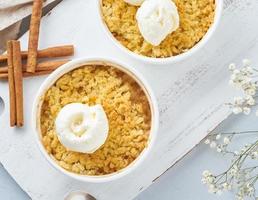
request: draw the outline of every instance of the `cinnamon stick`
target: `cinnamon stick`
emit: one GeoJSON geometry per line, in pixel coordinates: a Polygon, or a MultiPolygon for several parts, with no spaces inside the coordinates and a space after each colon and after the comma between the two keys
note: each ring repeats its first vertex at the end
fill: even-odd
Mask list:
{"type": "Polygon", "coordinates": [[[28,51],[27,69],[27,73],[28,72],[34,73],[36,68],[37,62],[38,41],[39,39],[40,19],[41,21],[42,12],[43,0],[34,0],[33,3],[31,19],[30,24],[29,38],[28,51]]]}
{"type": "Polygon", "coordinates": [[[12,42],[10,41],[7,42],[7,46],[8,64],[8,72],[7,76],[8,76],[9,89],[9,93],[10,111],[10,126],[12,127],[16,125],[16,106],[15,87],[14,78],[13,61],[13,54],[12,56],[13,51],[12,46],[12,42]]]}
{"type": "MultiPolygon", "coordinates": [[[[23,76],[24,78],[31,77],[46,75],[47,75],[53,72],[53,70],[48,70],[44,71],[36,71],[35,73],[25,72],[27,71],[23,72],[23,76]]],[[[1,73],[0,76],[0,80],[7,80],[8,78],[8,73],[1,73]]]]}
{"type": "MultiPolygon", "coordinates": [[[[36,72],[41,71],[53,71],[69,61],[70,60],[63,60],[59,61],[47,61],[40,63],[38,63],[36,68],[36,72]]],[[[2,67],[0,67],[0,74],[7,73],[8,73],[8,67],[6,66],[2,67]]],[[[22,65],[23,69],[23,72],[25,72],[27,67],[26,65],[22,65]]]]}
{"type": "Polygon", "coordinates": [[[22,127],[24,123],[23,114],[23,90],[22,65],[22,61],[20,47],[20,42],[18,41],[12,41],[13,55],[13,60],[14,78],[15,89],[16,103],[16,124],[18,127],[22,127]]]}
{"type": "MultiPolygon", "coordinates": [[[[57,46],[44,49],[40,50],[38,50],[37,57],[40,58],[50,58],[61,57],[70,56],[74,55],[74,46],[72,45],[64,45],[62,46],[57,46]]],[[[8,55],[6,54],[2,54],[4,55],[0,55],[0,62],[6,62],[8,58],[8,55]]],[[[21,54],[23,59],[26,59],[28,55],[28,51],[22,51],[21,54]]]]}

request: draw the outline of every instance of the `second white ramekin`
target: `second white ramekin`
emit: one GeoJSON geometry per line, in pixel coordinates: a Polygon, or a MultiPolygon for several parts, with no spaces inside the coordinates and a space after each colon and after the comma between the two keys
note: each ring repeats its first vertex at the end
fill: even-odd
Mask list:
{"type": "Polygon", "coordinates": [[[220,21],[223,9],[223,0],[215,0],[216,6],[214,21],[213,23],[207,32],[201,40],[193,47],[187,51],[181,54],[174,56],[166,58],[153,58],[141,55],[138,54],[131,51],[122,45],[112,34],[109,30],[103,18],[101,6],[102,4],[102,0],[98,0],[97,3],[98,11],[99,15],[98,16],[104,30],[104,31],[117,47],[130,56],[138,60],[149,63],[154,64],[160,64],[158,65],[176,63],[180,61],[184,60],[193,55],[201,49],[209,40],[213,35],[218,26],[219,22],[220,21]]]}
{"type": "Polygon", "coordinates": [[[62,66],[56,70],[44,81],[36,95],[33,106],[32,117],[32,126],[36,136],[36,141],[38,145],[40,150],[49,163],[53,166],[59,171],[68,176],[81,181],[90,182],[106,182],[118,179],[126,175],[135,169],[142,164],[145,158],[149,155],[153,148],[153,145],[156,139],[159,123],[159,116],[158,105],[155,97],[152,90],[147,82],[141,74],[125,64],[108,58],[82,58],[70,62],[62,66]],[[77,68],[90,64],[99,65],[103,65],[112,66],[124,72],[134,79],[141,87],[148,99],[151,111],[151,128],[149,138],[148,145],[139,156],[136,160],[133,161],[130,165],[123,169],[117,172],[108,175],[98,176],[79,175],[68,171],[59,166],[55,160],[48,154],[44,147],[42,143],[42,137],[40,127],[40,120],[41,106],[43,102],[43,97],[46,92],[60,77],[69,72],[77,68]]]}

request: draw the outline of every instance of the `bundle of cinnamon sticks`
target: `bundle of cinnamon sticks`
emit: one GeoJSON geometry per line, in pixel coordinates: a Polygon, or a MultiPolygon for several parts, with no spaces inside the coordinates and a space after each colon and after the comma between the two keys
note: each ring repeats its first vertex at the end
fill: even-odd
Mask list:
{"type": "MultiPolygon", "coordinates": [[[[52,60],[42,62],[38,62],[36,66],[35,71],[34,73],[28,72],[27,71],[27,64],[23,63],[22,67],[23,69],[23,76],[26,77],[42,75],[48,74],[69,61],[70,60],[66,59],[64,60],[56,60],[52,61],[52,60]]],[[[74,47],[71,45],[63,45],[65,46],[60,46],[52,47],[40,50],[38,50],[38,54],[37,58],[53,58],[70,56],[74,54],[74,47]]],[[[3,66],[0,66],[0,80],[7,80],[8,78],[8,66],[4,64],[3,66]]],[[[0,55],[0,63],[7,63],[8,57],[8,51],[7,54],[0,55]]],[[[28,55],[28,51],[21,51],[21,57],[23,60],[27,59],[28,55]]]]}
{"type": "Polygon", "coordinates": [[[33,5],[32,14],[30,24],[29,36],[28,51],[21,51],[20,42],[13,40],[7,42],[7,53],[3,55],[0,55],[0,63],[4,66],[0,66],[0,80],[8,80],[9,86],[10,110],[10,127],[16,126],[21,128],[24,124],[23,109],[23,77],[29,77],[49,74],[50,73],[70,60],[48,60],[43,62],[39,62],[37,58],[51,58],[71,56],[74,54],[74,49],[73,45],[68,45],[52,47],[40,50],[38,50],[39,32],[40,26],[40,22],[42,14],[43,0],[34,0],[33,5]]]}

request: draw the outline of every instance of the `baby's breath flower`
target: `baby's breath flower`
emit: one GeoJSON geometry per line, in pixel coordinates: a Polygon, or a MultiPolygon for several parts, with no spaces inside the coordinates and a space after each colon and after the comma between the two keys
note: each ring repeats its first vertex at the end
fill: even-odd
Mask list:
{"type": "Polygon", "coordinates": [[[249,59],[243,59],[242,63],[243,61],[243,66],[245,67],[250,66],[251,62],[249,59]]]}
{"type": "Polygon", "coordinates": [[[243,113],[246,115],[249,115],[251,111],[252,110],[248,107],[244,107],[243,109],[243,113]]]}
{"type": "Polygon", "coordinates": [[[236,69],[233,71],[233,74],[237,76],[238,75],[240,74],[240,70],[236,69]]]}
{"type": "Polygon", "coordinates": [[[204,170],[206,171],[203,171],[202,175],[205,177],[207,177],[211,175],[211,174],[208,170],[204,170]]]}
{"type": "Polygon", "coordinates": [[[246,94],[245,99],[247,103],[247,105],[251,106],[255,105],[255,100],[251,95],[247,95],[246,94]]]}
{"type": "Polygon", "coordinates": [[[207,178],[202,178],[201,180],[202,184],[207,184],[206,179],[207,178]]]}
{"type": "Polygon", "coordinates": [[[217,191],[217,186],[216,188],[215,184],[211,184],[207,187],[209,187],[208,190],[209,193],[214,193],[214,195],[217,191]]]}
{"type": "Polygon", "coordinates": [[[226,145],[230,144],[230,139],[228,137],[224,137],[223,141],[225,145],[226,143],[226,145]]]}
{"type": "Polygon", "coordinates": [[[244,101],[243,97],[235,97],[234,100],[234,104],[237,105],[242,105],[244,101]]]}
{"type": "Polygon", "coordinates": [[[219,140],[221,138],[221,134],[217,134],[219,135],[216,135],[216,140],[219,140]]]}
{"type": "Polygon", "coordinates": [[[232,62],[229,66],[229,70],[232,71],[236,69],[236,65],[233,63],[232,62]]]}
{"type": "Polygon", "coordinates": [[[234,114],[238,114],[243,112],[245,114],[249,114],[250,112],[250,106],[255,105],[254,95],[256,94],[257,86],[256,82],[254,81],[252,76],[253,74],[253,69],[250,65],[250,60],[244,59],[243,62],[243,68],[239,69],[237,69],[235,65],[230,63],[229,68],[232,74],[231,75],[229,83],[236,88],[242,90],[245,96],[243,97],[235,97],[233,101],[232,108],[232,110],[234,114]]]}
{"type": "Polygon", "coordinates": [[[218,153],[222,152],[222,151],[221,147],[217,147],[217,152],[220,152],[218,153]]]}
{"type": "Polygon", "coordinates": [[[212,141],[210,144],[210,148],[216,148],[217,144],[216,142],[212,141]]]}
{"type": "Polygon", "coordinates": [[[246,67],[248,73],[252,73],[251,74],[253,73],[253,68],[249,66],[246,67]]]}
{"type": "Polygon", "coordinates": [[[242,113],[243,111],[241,107],[234,107],[232,110],[233,113],[236,114],[242,113]]]}
{"type": "Polygon", "coordinates": [[[256,88],[253,88],[253,87],[249,89],[244,90],[246,91],[244,92],[248,95],[254,96],[256,93],[256,88]]]}
{"type": "MultiPolygon", "coordinates": [[[[231,155],[232,157],[231,164],[226,171],[218,175],[214,175],[207,170],[203,172],[202,182],[208,186],[208,191],[220,195],[224,191],[228,191],[233,189],[237,189],[236,200],[243,200],[247,197],[255,197],[255,185],[257,185],[258,179],[258,166],[252,166],[246,165],[246,160],[252,159],[252,163],[254,163],[254,159],[258,159],[258,140],[251,144],[247,144],[238,151],[231,151],[230,144],[235,135],[239,135],[243,133],[249,133],[257,134],[258,131],[247,131],[245,132],[237,132],[217,134],[212,134],[206,139],[205,144],[207,144],[218,152],[224,155],[231,155]],[[225,135],[226,136],[221,139],[221,135],[225,135]]],[[[232,109],[232,112],[236,114],[243,113],[247,115],[251,112],[251,107],[256,104],[255,97],[258,87],[258,81],[254,80],[254,77],[258,77],[258,70],[252,67],[250,60],[244,59],[243,62],[243,67],[238,69],[234,63],[229,65],[229,69],[231,73],[229,84],[242,91],[243,96],[235,97],[230,105],[232,109]]],[[[258,116],[258,109],[255,114],[258,116]]]]}
{"type": "Polygon", "coordinates": [[[222,185],[224,190],[228,191],[231,190],[231,185],[229,183],[225,182],[226,183],[222,183],[224,184],[222,185]]]}
{"type": "Polygon", "coordinates": [[[236,176],[239,170],[237,165],[233,165],[233,167],[229,170],[229,174],[234,177],[235,176],[236,176]]]}
{"type": "Polygon", "coordinates": [[[206,144],[210,144],[211,140],[210,142],[210,139],[206,139],[204,143],[206,144]]]}
{"type": "Polygon", "coordinates": [[[211,184],[214,183],[215,179],[215,177],[211,175],[207,177],[207,182],[211,184]]]}
{"type": "Polygon", "coordinates": [[[252,152],[250,156],[252,159],[256,159],[258,155],[258,152],[257,151],[253,151],[255,152],[252,152]]]}
{"type": "Polygon", "coordinates": [[[236,198],[236,200],[244,200],[243,196],[237,195],[236,198]]]}

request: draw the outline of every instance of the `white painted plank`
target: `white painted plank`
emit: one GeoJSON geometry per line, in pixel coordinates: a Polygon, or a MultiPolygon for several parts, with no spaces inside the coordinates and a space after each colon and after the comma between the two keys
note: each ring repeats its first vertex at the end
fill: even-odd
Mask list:
{"type": "MultiPolygon", "coordinates": [[[[128,63],[145,75],[158,98],[161,116],[160,122],[161,126],[155,147],[150,157],[146,159],[145,164],[126,177],[111,183],[99,184],[82,183],[68,178],[52,168],[42,156],[36,146],[34,135],[30,127],[30,116],[32,100],[44,78],[27,79],[24,86],[26,99],[25,106],[26,114],[25,118],[26,126],[20,130],[9,128],[9,112],[7,108],[1,118],[0,160],[8,171],[20,185],[33,199],[46,200],[52,200],[61,199],[69,190],[81,189],[89,192],[99,199],[131,199],[148,186],[158,177],[198,143],[205,135],[222,121],[230,113],[224,104],[234,92],[227,85],[228,77],[227,64],[234,60],[238,60],[247,50],[258,51],[258,28],[255,24],[258,16],[258,2],[250,0],[226,0],[223,18],[218,30],[212,40],[202,50],[186,61],[177,64],[157,67],[134,60],[116,48],[104,33],[98,20],[97,13],[96,1],[74,0],[66,0],[56,7],[49,16],[45,17],[42,21],[40,47],[45,47],[60,44],[73,43],[76,47],[76,57],[91,56],[102,56],[115,58],[128,63]]],[[[1,92],[0,96],[8,103],[7,83],[0,83],[1,92]]],[[[27,33],[21,40],[23,48],[27,47],[27,33]]]]}

